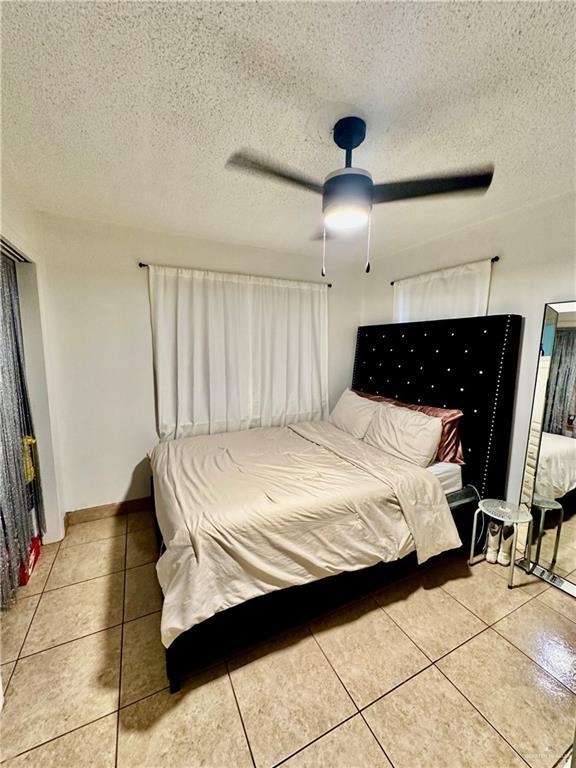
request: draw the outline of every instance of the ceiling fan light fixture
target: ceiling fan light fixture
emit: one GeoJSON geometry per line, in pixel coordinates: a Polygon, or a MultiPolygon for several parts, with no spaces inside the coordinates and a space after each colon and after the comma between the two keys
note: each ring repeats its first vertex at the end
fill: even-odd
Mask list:
{"type": "Polygon", "coordinates": [[[324,224],[327,230],[335,232],[347,231],[361,229],[367,225],[369,220],[371,206],[367,205],[362,202],[356,203],[336,203],[328,207],[324,213],[324,224]]]}
{"type": "Polygon", "coordinates": [[[372,179],[369,173],[363,170],[349,167],[334,172],[327,177],[324,183],[323,194],[324,226],[332,232],[340,232],[354,230],[365,227],[368,223],[372,206],[372,179]]]}

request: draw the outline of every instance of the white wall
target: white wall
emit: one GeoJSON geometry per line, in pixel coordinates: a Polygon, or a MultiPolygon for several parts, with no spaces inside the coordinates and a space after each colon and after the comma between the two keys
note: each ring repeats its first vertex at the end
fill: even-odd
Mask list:
{"type": "MultiPolygon", "coordinates": [[[[60,473],[65,511],[144,496],[149,494],[149,472],[145,453],[156,443],[147,271],[136,266],[139,261],[303,279],[319,280],[319,259],[274,253],[259,249],[77,221],[42,215],[47,274],[50,285],[47,310],[53,346],[54,404],[59,430],[60,473]]],[[[332,403],[351,379],[356,327],[359,322],[362,266],[356,263],[352,269],[331,268],[330,313],[330,395],[332,403]]]]}
{"type": "Polygon", "coordinates": [[[0,232],[29,259],[31,263],[18,265],[17,269],[27,377],[32,414],[37,440],[46,524],[44,543],[60,540],[64,532],[59,480],[57,469],[57,439],[50,399],[50,370],[48,362],[49,345],[46,329],[44,308],[45,304],[46,274],[44,259],[42,228],[38,215],[20,192],[14,179],[7,169],[3,167],[2,178],[0,232]]]}
{"type": "MultiPolygon", "coordinates": [[[[60,488],[59,521],[64,511],[148,495],[149,489],[146,453],[156,442],[154,415],[147,272],[136,267],[138,261],[200,267],[302,279],[319,280],[319,260],[251,248],[41,215],[36,218],[21,199],[16,206],[13,199],[3,211],[2,231],[39,263],[42,311],[41,317],[49,370],[51,431],[57,426],[54,449],[60,488]]],[[[519,313],[526,317],[514,431],[509,498],[517,498],[521,480],[543,306],[545,302],[572,299],[576,296],[575,268],[574,195],[568,195],[508,214],[396,254],[376,254],[371,275],[365,276],[356,257],[331,268],[329,277],[335,283],[330,293],[330,394],[332,404],[351,378],[356,326],[360,323],[390,322],[392,318],[392,279],[497,254],[502,260],[493,269],[490,313],[519,313]]]]}
{"type": "Polygon", "coordinates": [[[530,416],[542,321],[545,303],[576,298],[576,253],[575,218],[576,198],[574,194],[568,194],[482,222],[474,226],[394,254],[378,254],[373,273],[363,281],[363,311],[362,322],[366,324],[392,322],[393,289],[390,285],[391,280],[487,257],[500,256],[500,261],[493,266],[489,310],[490,314],[519,314],[525,317],[519,374],[508,489],[508,499],[515,501],[519,499],[530,416]]]}

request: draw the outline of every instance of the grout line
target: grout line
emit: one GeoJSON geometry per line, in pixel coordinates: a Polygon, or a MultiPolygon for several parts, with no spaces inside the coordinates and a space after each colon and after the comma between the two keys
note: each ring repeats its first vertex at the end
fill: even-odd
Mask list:
{"type": "Polygon", "coordinates": [[[136,564],[138,565],[127,566],[125,569],[126,571],[131,570],[148,565],[153,564],[155,565],[158,561],[158,559],[154,559],[150,560],[147,560],[144,562],[136,564]]]}
{"type": "MultiPolygon", "coordinates": [[[[23,654],[22,651],[27,635],[24,639],[18,658],[3,662],[2,665],[16,662],[20,659],[26,659],[52,649],[57,648],[100,633],[123,625],[157,613],[161,613],[161,609],[149,612],[130,619],[125,620],[106,626],[76,637],[71,638],[37,650],[30,653],[23,654]]],[[[65,589],[66,587],[56,588],[47,592],[54,592],[60,589],[65,589]]],[[[116,572],[112,574],[107,575],[115,575],[121,572],[116,572]]],[[[70,587],[75,585],[66,585],[70,587]]],[[[87,581],[95,580],[94,578],[87,581]]],[[[79,583],[86,583],[84,582],[76,582],[79,583]]],[[[32,622],[31,620],[30,625],[31,627],[32,622]]],[[[11,679],[12,675],[8,678],[11,679]]],[[[37,596],[29,596],[33,597],[37,596]]],[[[30,598],[22,598],[26,599],[30,598]]]]}
{"type": "Polygon", "coordinates": [[[7,678],[3,684],[3,695],[5,699],[12,677],[16,668],[17,663],[18,659],[10,662],[5,662],[0,665],[0,669],[5,666],[8,666],[9,664],[13,664],[12,670],[7,678]]]}
{"type": "Polygon", "coordinates": [[[73,728],[63,733],[48,739],[34,746],[27,750],[25,750],[2,760],[2,763],[14,760],[19,757],[33,752],[49,743],[53,742],[69,734],[80,730],[85,727],[100,721],[116,713],[118,710],[113,710],[94,719],[73,728]]]}
{"type": "Polygon", "coordinates": [[[356,710],[356,714],[360,712],[360,709],[357,704],[352,695],[345,684],[337,671],[333,665],[330,659],[312,630],[311,626],[308,626],[308,633],[313,639],[332,670],[338,679],[344,690],[348,696],[356,710]]]}
{"type": "Polygon", "coordinates": [[[80,636],[71,638],[37,650],[30,653],[20,654],[19,659],[27,659],[53,649],[84,639],[121,626],[123,622],[119,622],[108,626],[102,627],[98,629],[80,636]]]}
{"type": "Polygon", "coordinates": [[[247,731],[244,721],[239,703],[230,672],[229,665],[227,661],[224,662],[227,675],[232,691],[238,712],[244,734],[252,762],[254,768],[256,768],[256,764],[247,731]]]}
{"type": "MultiPolygon", "coordinates": [[[[571,617],[559,610],[555,607],[549,604],[545,600],[540,600],[543,606],[553,611],[558,615],[576,624],[576,618],[572,619],[571,617]]],[[[535,600],[536,599],[540,598],[547,590],[535,596],[535,600]]],[[[552,588],[557,589],[557,586],[552,588]]]]}
{"type": "Polygon", "coordinates": [[[360,711],[361,713],[370,707],[398,689],[422,673],[434,666],[434,662],[430,661],[427,665],[411,675],[391,688],[387,691],[368,703],[369,704],[364,705],[360,711]]]}
{"type": "MultiPolygon", "coordinates": [[[[35,618],[41,601],[46,589],[47,584],[55,564],[57,558],[61,548],[61,542],[58,542],[58,547],[47,576],[46,580],[42,589],[38,596],[38,600],[21,644],[16,659],[16,663],[21,657],[22,652],[28,636],[33,622],[35,618]]],[[[15,665],[13,672],[13,674],[16,668],[15,665]]],[[[29,597],[37,597],[35,595],[29,597]]]]}
{"type": "MultiPolygon", "coordinates": [[[[328,663],[331,666],[334,673],[338,678],[342,684],[346,692],[352,701],[352,703],[358,711],[358,713],[366,725],[366,726],[372,735],[376,740],[376,742],[384,754],[390,765],[394,765],[386,753],[386,751],[374,732],[368,723],[368,722],[364,716],[364,711],[374,703],[374,701],[379,701],[376,699],[367,704],[363,707],[359,707],[356,703],[352,697],[352,695],[332,665],[332,663],[328,657],[324,650],[320,644],[320,642],[314,633],[311,627],[309,627],[308,630],[316,642],[316,643],[322,652],[328,663]]],[[[386,696],[394,690],[418,675],[426,669],[429,669],[433,662],[429,661],[431,663],[421,669],[420,669],[408,678],[392,688],[392,689],[381,696],[379,698],[386,696]]],[[[381,611],[385,610],[382,607],[374,597],[370,596],[370,598],[374,604],[381,611]]],[[[418,648],[417,644],[405,633],[401,626],[399,628],[414,645],[418,648]]],[[[392,617],[388,617],[395,625],[396,623],[392,617]]],[[[428,659],[430,658],[422,651],[423,655],[428,659]]],[[[338,728],[343,724],[339,722],[339,725],[334,727],[338,728]]],[[[384,612],[385,617],[389,615],[384,612]]],[[[357,717],[354,714],[353,717],[357,717]]],[[[352,718],[348,718],[349,721],[352,718]]],[[[327,734],[321,734],[324,736],[327,734]]],[[[305,746],[309,746],[308,744],[305,746]]]]}
{"type": "Polygon", "coordinates": [[[482,718],[487,724],[489,728],[493,730],[502,740],[506,742],[511,749],[516,753],[525,765],[529,766],[529,764],[518,751],[489,720],[482,712],[448,676],[440,667],[433,665],[439,671],[447,681],[451,685],[457,690],[470,705],[482,718]]]}
{"type": "Polygon", "coordinates": [[[563,682],[556,677],[556,675],[533,658],[496,628],[496,624],[490,628],[497,633],[498,636],[506,642],[513,648],[517,650],[529,660],[557,682],[573,696],[576,697],[576,692],[572,690],[563,682]]]}
{"type": "Polygon", "coordinates": [[[560,757],[553,765],[552,768],[564,768],[566,764],[565,761],[572,755],[574,748],[574,743],[572,743],[565,751],[560,757]]]}
{"type": "Polygon", "coordinates": [[[355,712],[320,735],[316,737],[306,744],[292,752],[287,756],[283,758],[278,762],[273,764],[273,768],[277,768],[289,760],[326,736],[336,730],[349,721],[359,716],[360,712],[355,712]]]}
{"type": "Polygon", "coordinates": [[[391,766],[395,766],[394,765],[390,757],[387,753],[384,747],[380,741],[377,737],[368,721],[365,716],[364,711],[360,711],[360,716],[373,737],[391,766]]]}
{"type": "MultiPolygon", "coordinates": [[[[127,535],[126,531],[114,534],[110,536],[103,536],[96,538],[91,538],[87,540],[69,544],[61,548],[67,550],[73,550],[80,546],[84,546],[105,541],[108,541],[112,539],[120,538],[127,535]]],[[[65,538],[63,538],[61,543],[65,541],[65,538]]]]}
{"type": "MultiPolygon", "coordinates": [[[[154,564],[158,561],[150,560],[135,566],[125,567],[121,569],[94,576],[69,583],[63,584],[56,587],[46,588],[45,591],[50,592],[56,591],[64,588],[91,581],[118,573],[120,573],[142,567],[146,565],[154,564]]],[[[66,552],[70,548],[64,548],[66,552]]],[[[30,595],[30,597],[34,597],[36,595],[30,595]]],[[[117,539],[121,537],[113,537],[117,539]]]]}
{"type": "Polygon", "coordinates": [[[96,580],[104,577],[109,576],[120,573],[123,573],[125,569],[116,570],[76,581],[70,583],[62,584],[56,587],[52,587],[45,590],[47,592],[53,592],[64,588],[81,584],[96,580]]]}
{"type": "Polygon", "coordinates": [[[145,613],[129,619],[124,618],[123,624],[126,624],[131,623],[137,621],[142,618],[150,616],[162,612],[162,608],[156,610],[145,613]]]}
{"type": "MultiPolygon", "coordinates": [[[[452,594],[445,589],[444,589],[443,585],[438,585],[443,591],[471,613],[489,627],[517,610],[527,603],[536,598],[538,595],[529,595],[525,601],[494,621],[490,622],[483,618],[470,607],[463,603],[462,600],[452,594]]],[[[523,591],[522,594],[527,595],[527,591],[523,591]]],[[[504,582],[503,578],[501,582],[504,582]]]]}
{"type": "Polygon", "coordinates": [[[149,693],[125,704],[120,705],[117,711],[119,712],[145,700],[165,691],[169,691],[169,684],[162,687],[149,693]]]}
{"type": "MultiPolygon", "coordinates": [[[[118,750],[120,727],[120,710],[122,687],[122,672],[123,656],[124,634],[125,601],[126,595],[126,583],[127,577],[125,568],[124,572],[122,602],[122,619],[120,643],[119,675],[118,680],[118,694],[117,717],[116,739],[115,748],[115,768],[117,768],[118,762],[118,750]]],[[[125,542],[124,563],[126,564],[127,553],[128,535],[126,534],[125,542]]]]}

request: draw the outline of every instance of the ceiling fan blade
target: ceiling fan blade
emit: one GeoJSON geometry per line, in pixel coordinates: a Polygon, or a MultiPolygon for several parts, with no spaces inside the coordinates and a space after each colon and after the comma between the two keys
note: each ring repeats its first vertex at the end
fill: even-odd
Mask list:
{"type": "Polygon", "coordinates": [[[323,184],[317,182],[296,171],[291,170],[252,152],[244,150],[232,154],[226,163],[226,167],[240,170],[285,182],[314,192],[321,193],[323,189],[323,184]]]}
{"type": "Polygon", "coordinates": [[[374,204],[427,196],[461,192],[473,190],[486,191],[490,185],[493,177],[494,167],[492,166],[465,173],[441,177],[423,178],[373,185],[373,200],[374,204]]]}

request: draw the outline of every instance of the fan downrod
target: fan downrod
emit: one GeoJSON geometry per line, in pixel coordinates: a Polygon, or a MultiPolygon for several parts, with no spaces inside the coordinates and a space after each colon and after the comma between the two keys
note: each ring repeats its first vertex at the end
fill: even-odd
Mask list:
{"type": "Polygon", "coordinates": [[[355,116],[349,116],[341,119],[334,125],[333,136],[335,143],[346,152],[346,167],[351,167],[352,154],[352,150],[358,147],[364,141],[366,133],[366,123],[362,118],[355,116]]]}

